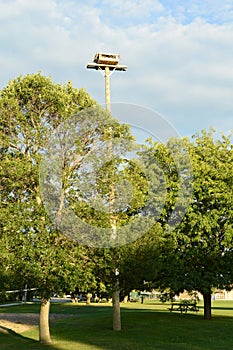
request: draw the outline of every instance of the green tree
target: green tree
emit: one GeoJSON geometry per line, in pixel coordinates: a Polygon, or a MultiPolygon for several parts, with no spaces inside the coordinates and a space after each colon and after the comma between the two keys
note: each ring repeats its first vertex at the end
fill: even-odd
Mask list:
{"type": "Polygon", "coordinates": [[[185,216],[180,224],[173,233],[173,243],[169,244],[170,252],[165,247],[164,251],[163,268],[160,274],[160,282],[164,289],[168,287],[173,291],[177,293],[185,289],[189,291],[198,291],[203,294],[204,302],[204,319],[211,319],[211,294],[214,288],[220,288],[231,289],[233,280],[231,258],[232,260],[233,236],[232,223],[233,205],[232,196],[233,192],[232,171],[232,160],[233,152],[230,138],[223,135],[219,140],[213,132],[204,132],[200,135],[196,135],[193,142],[186,139],[182,140],[191,158],[193,174],[193,188],[192,201],[185,216]]]}
{"type": "Polygon", "coordinates": [[[122,298],[129,295],[130,291],[135,290],[145,291],[144,290],[150,291],[155,286],[151,282],[160,271],[161,267],[160,260],[160,249],[163,242],[164,231],[160,223],[155,223],[148,232],[147,232],[134,242],[131,243],[121,248],[120,270],[120,280],[121,294],[122,298]]]}
{"type": "MultiPolygon", "coordinates": [[[[106,131],[102,138],[92,137],[97,141],[93,152],[87,151],[86,157],[80,156],[77,160],[77,154],[80,154],[78,138],[76,134],[76,120],[63,125],[55,137],[59,142],[54,155],[54,142],[52,142],[52,149],[47,153],[42,175],[45,182],[44,196],[54,221],[58,221],[61,229],[81,243],[89,245],[90,260],[88,265],[93,267],[95,277],[89,287],[94,291],[96,287],[101,285],[112,294],[113,306],[113,330],[121,330],[119,295],[120,290],[118,273],[121,257],[121,248],[116,248],[135,239],[134,233],[130,231],[130,224],[140,212],[141,208],[144,204],[148,192],[146,178],[141,173],[140,167],[135,163],[122,156],[131,149],[133,140],[128,127],[117,122],[104,110],[100,109],[94,119],[99,125],[103,124],[106,131]],[[47,175],[51,169],[57,169],[55,176],[47,180],[47,175]],[[113,218],[116,225],[113,232],[112,225],[113,218]],[[59,191],[57,192],[59,180],[61,184],[59,191]],[[125,224],[129,226],[126,230],[125,224]]],[[[92,125],[85,124],[80,132],[93,129],[92,113],[98,110],[89,111],[89,121],[92,121],[92,125]]],[[[85,114],[81,117],[85,119],[85,114]]]]}
{"type": "MultiPolygon", "coordinates": [[[[121,125],[99,106],[82,90],[74,89],[70,83],[64,86],[54,83],[48,78],[36,74],[14,79],[1,93],[1,148],[2,154],[1,185],[5,190],[1,202],[5,212],[2,222],[2,231],[11,238],[9,250],[13,253],[18,270],[18,277],[23,275],[29,286],[38,286],[41,293],[40,342],[50,342],[48,322],[49,301],[52,293],[58,290],[59,286],[66,288],[70,285],[73,289],[77,283],[87,290],[101,284],[102,288],[106,285],[116,285],[117,281],[115,273],[118,263],[113,250],[102,251],[103,256],[99,263],[99,270],[105,271],[105,278],[95,277],[91,248],[80,247],[80,245],[98,246],[99,235],[93,236],[96,230],[92,226],[98,224],[103,234],[100,245],[109,246],[109,234],[113,233],[111,229],[112,205],[121,199],[120,190],[114,192],[114,199],[110,199],[112,184],[120,180],[124,171],[130,177],[130,163],[126,162],[126,166],[119,162],[118,153],[127,152],[132,141],[128,127],[121,125]],[[82,220],[77,226],[75,219],[76,216],[82,220]],[[101,265],[109,261],[111,256],[111,266],[101,265]],[[13,223],[8,219],[13,215],[15,219],[13,223]],[[80,277],[76,271],[85,271],[80,277]],[[107,202],[108,211],[102,210],[107,202]],[[108,232],[103,232],[102,228],[107,228],[108,232]],[[88,171],[95,175],[89,176],[88,171]],[[109,280],[109,270],[112,275],[109,280]],[[60,232],[66,235],[61,237],[60,232]],[[112,155],[115,150],[116,156],[112,155]]],[[[127,215],[124,213],[119,217],[118,211],[114,209],[118,224],[126,220],[127,215]]],[[[139,209],[131,207],[131,215],[139,209]]],[[[134,194],[133,201],[136,206],[136,195],[134,194]]],[[[118,244],[123,239],[119,235],[118,244]]],[[[118,289],[112,291],[118,293],[118,289]]],[[[115,238],[111,238],[113,243],[115,238]]]]}
{"type": "MultiPolygon", "coordinates": [[[[12,81],[0,93],[0,107],[1,121],[0,126],[1,178],[0,182],[1,194],[1,238],[5,244],[4,256],[9,253],[12,258],[7,267],[15,270],[13,283],[18,287],[20,278],[29,285],[38,287],[41,295],[40,332],[40,341],[46,343],[51,341],[49,332],[48,321],[49,303],[51,295],[63,286],[77,284],[77,271],[81,271],[81,261],[79,257],[83,256],[82,249],[59,233],[55,225],[51,223],[43,206],[39,185],[39,166],[44,147],[50,134],[62,122],[78,111],[96,104],[85,91],[73,88],[70,82],[66,85],[54,84],[50,78],[44,77],[40,73],[17,78],[12,81]]],[[[83,148],[88,145],[87,138],[83,138],[80,142],[83,148]]]]}

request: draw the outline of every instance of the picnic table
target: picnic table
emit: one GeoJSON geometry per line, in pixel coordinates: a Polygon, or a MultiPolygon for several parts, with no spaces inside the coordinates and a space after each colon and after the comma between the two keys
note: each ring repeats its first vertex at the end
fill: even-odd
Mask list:
{"type": "Polygon", "coordinates": [[[182,300],[184,301],[177,302],[173,302],[171,303],[171,307],[169,309],[170,312],[175,311],[180,311],[181,313],[185,312],[186,313],[189,311],[198,312],[199,310],[198,306],[196,301],[182,300]]]}

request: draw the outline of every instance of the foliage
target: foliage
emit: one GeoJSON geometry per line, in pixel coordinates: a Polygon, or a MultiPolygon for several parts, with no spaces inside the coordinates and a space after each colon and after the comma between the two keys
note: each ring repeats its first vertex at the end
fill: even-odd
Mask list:
{"type": "Polygon", "coordinates": [[[196,135],[193,142],[187,139],[183,140],[185,146],[188,150],[191,159],[193,172],[193,188],[192,201],[181,223],[173,233],[174,241],[170,251],[164,247],[163,267],[160,274],[160,279],[159,283],[162,288],[169,288],[176,293],[186,290],[191,291],[198,291],[204,295],[211,294],[213,288],[231,289],[233,284],[232,264],[231,263],[233,247],[232,212],[233,204],[232,159],[233,153],[230,138],[223,135],[220,139],[216,139],[215,135],[211,132],[209,133],[203,132],[202,135],[196,135]]]}
{"type": "Polygon", "coordinates": [[[2,266],[1,273],[3,277],[7,273],[8,283],[3,283],[5,289],[10,287],[23,288],[26,281],[29,287],[38,287],[42,295],[48,297],[54,292],[73,284],[72,279],[77,278],[81,269],[78,257],[83,255],[82,249],[74,244],[65,237],[61,235],[51,223],[43,206],[39,188],[39,166],[41,158],[41,152],[50,134],[58,125],[72,114],[95,104],[85,91],[73,88],[70,82],[66,85],[54,84],[50,78],[44,77],[40,73],[17,78],[12,81],[1,91],[0,100],[0,112],[1,116],[0,131],[0,150],[1,154],[0,177],[1,198],[0,203],[1,209],[0,232],[2,244],[2,266]]]}

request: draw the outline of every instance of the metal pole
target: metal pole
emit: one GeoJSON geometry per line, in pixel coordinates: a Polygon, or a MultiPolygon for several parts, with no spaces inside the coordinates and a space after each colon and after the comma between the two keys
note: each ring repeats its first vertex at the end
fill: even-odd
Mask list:
{"type": "Polygon", "coordinates": [[[108,66],[106,66],[105,69],[105,95],[106,107],[106,111],[107,109],[110,113],[111,108],[110,103],[110,70],[108,66]]]}

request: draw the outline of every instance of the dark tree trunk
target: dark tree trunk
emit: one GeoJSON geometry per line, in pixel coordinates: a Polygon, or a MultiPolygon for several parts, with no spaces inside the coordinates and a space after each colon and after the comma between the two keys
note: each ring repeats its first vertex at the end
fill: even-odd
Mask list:
{"type": "Polygon", "coordinates": [[[211,314],[211,293],[205,293],[203,294],[204,302],[204,319],[209,320],[210,320],[212,315],[211,314]]]}
{"type": "Polygon", "coordinates": [[[119,289],[114,291],[113,290],[112,296],[113,314],[113,330],[116,331],[121,331],[121,319],[120,302],[120,298],[119,293],[120,295],[119,289]]]}

